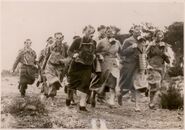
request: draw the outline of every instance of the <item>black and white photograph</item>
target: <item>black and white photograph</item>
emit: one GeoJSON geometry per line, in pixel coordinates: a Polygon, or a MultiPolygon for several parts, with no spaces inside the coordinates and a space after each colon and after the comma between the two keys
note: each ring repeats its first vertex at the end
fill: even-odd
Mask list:
{"type": "Polygon", "coordinates": [[[1,94],[1,129],[106,129],[184,129],[184,4],[185,0],[87,0],[0,0],[1,9],[0,20],[1,26],[0,41],[1,81],[1,85],[0,90],[1,94]]]}

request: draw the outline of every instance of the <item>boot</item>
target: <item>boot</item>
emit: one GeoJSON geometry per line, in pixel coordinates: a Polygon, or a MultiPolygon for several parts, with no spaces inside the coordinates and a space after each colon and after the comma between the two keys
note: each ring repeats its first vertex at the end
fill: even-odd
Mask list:
{"type": "Polygon", "coordinates": [[[87,107],[81,106],[79,106],[79,110],[82,111],[87,112],[89,111],[85,108],[87,107]]]}
{"type": "Polygon", "coordinates": [[[70,106],[71,104],[71,100],[70,99],[66,99],[66,106],[70,106]]]}
{"type": "Polygon", "coordinates": [[[109,108],[116,108],[115,103],[115,95],[116,97],[115,90],[114,89],[110,89],[110,96],[108,102],[109,108]]]}
{"type": "Polygon", "coordinates": [[[120,95],[122,94],[118,95],[118,103],[121,107],[122,105],[122,95],[120,95]]]}
{"type": "Polygon", "coordinates": [[[87,113],[86,104],[86,103],[88,95],[85,93],[81,92],[80,95],[80,101],[79,110],[82,111],[86,111],[87,113]]]}
{"type": "Polygon", "coordinates": [[[21,97],[25,97],[26,90],[27,86],[26,84],[22,84],[21,86],[20,84],[20,90],[19,88],[21,95],[21,97]]]}
{"type": "Polygon", "coordinates": [[[25,90],[21,90],[21,97],[25,97],[25,90]]]}
{"type": "Polygon", "coordinates": [[[154,97],[156,93],[157,92],[154,91],[150,92],[150,100],[149,107],[150,109],[154,109],[155,108],[155,104],[153,103],[154,97]]]}
{"type": "Polygon", "coordinates": [[[96,95],[95,91],[93,91],[91,92],[90,101],[91,107],[93,107],[93,109],[96,105],[96,101],[95,97],[96,99],[96,95]]]}
{"type": "Polygon", "coordinates": [[[36,85],[38,88],[41,82],[39,81],[37,81],[36,85]]]}
{"type": "Polygon", "coordinates": [[[68,89],[66,88],[67,93],[66,106],[69,106],[73,104],[70,102],[74,101],[73,96],[73,90],[68,89]]]}
{"type": "Polygon", "coordinates": [[[77,105],[77,104],[74,99],[74,92],[76,91],[72,90],[70,94],[71,105],[77,105]]]}
{"type": "Polygon", "coordinates": [[[64,91],[67,95],[68,89],[67,91],[67,86],[64,86],[64,91]]]}

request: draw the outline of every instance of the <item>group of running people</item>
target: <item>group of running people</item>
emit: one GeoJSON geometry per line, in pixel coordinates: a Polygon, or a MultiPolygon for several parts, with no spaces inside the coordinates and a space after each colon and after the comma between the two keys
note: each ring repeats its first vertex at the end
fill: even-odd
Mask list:
{"type": "Polygon", "coordinates": [[[151,108],[155,108],[155,104],[154,100],[155,95],[160,88],[165,72],[165,65],[170,63],[169,56],[167,52],[168,44],[163,41],[164,35],[163,31],[149,27],[149,26],[134,25],[130,30],[129,37],[122,41],[118,40],[116,36],[118,30],[111,26],[106,26],[102,25],[97,28],[98,37],[94,38],[94,35],[96,31],[94,27],[90,25],[88,25],[82,30],[83,36],[74,36],[73,41],[70,45],[66,42],[64,42],[64,35],[60,32],[54,34],[54,37],[49,37],[46,42],[46,47],[41,52],[37,59],[36,53],[31,47],[32,42],[31,39],[26,39],[24,43],[24,48],[20,50],[13,67],[13,73],[20,62],[20,78],[18,87],[21,94],[24,98],[26,92],[27,84],[33,84],[37,78],[37,82],[36,85],[41,87],[41,93],[44,97],[52,99],[52,103],[55,104],[55,97],[59,89],[64,86],[66,94],[66,107],[75,104],[77,99],[74,98],[74,94],[77,92],[80,98],[79,105],[79,111],[88,111],[86,107],[87,103],[90,103],[94,107],[96,106],[96,102],[107,103],[112,108],[117,107],[116,101],[121,107],[122,103],[122,97],[128,92],[132,94],[132,99],[135,103],[135,110],[140,112],[140,108],[138,104],[138,93],[142,91],[148,92],[150,100],[149,107],[151,108]],[[109,100],[106,100],[106,92],[109,92],[109,100]]]}

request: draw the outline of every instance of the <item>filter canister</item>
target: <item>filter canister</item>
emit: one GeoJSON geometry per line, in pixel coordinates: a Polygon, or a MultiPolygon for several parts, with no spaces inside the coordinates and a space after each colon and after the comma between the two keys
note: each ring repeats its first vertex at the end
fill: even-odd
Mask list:
{"type": "Polygon", "coordinates": [[[139,67],[141,70],[145,70],[147,66],[147,58],[146,60],[147,56],[147,55],[143,53],[144,54],[139,54],[139,67]]]}

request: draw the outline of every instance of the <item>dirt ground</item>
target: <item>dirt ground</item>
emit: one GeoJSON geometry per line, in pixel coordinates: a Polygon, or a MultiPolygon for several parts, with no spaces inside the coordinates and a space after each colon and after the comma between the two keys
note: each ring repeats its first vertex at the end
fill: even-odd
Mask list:
{"type": "Polygon", "coordinates": [[[17,88],[18,81],[18,77],[2,77],[1,81],[1,128],[93,128],[95,127],[93,122],[97,120],[97,125],[101,124],[101,128],[115,129],[134,128],[158,129],[179,128],[184,128],[183,124],[184,120],[184,114],[183,110],[178,110],[172,111],[165,109],[150,110],[148,107],[148,98],[141,95],[140,102],[141,112],[134,112],[134,103],[130,101],[129,95],[123,98],[123,106],[111,109],[105,104],[103,105],[97,104],[96,108],[91,108],[89,104],[87,108],[91,112],[86,113],[79,112],[76,105],[69,109],[65,107],[65,96],[63,88],[60,89],[56,98],[56,106],[51,106],[49,101],[45,102],[45,105],[41,105],[39,101],[38,101],[40,93],[40,89],[33,85],[28,87],[27,91],[27,95],[24,99],[20,97],[20,94],[17,88]],[[22,105],[22,108],[28,108],[28,110],[20,109],[22,105]],[[99,123],[99,120],[103,121],[103,123],[99,123]],[[15,111],[19,108],[20,110],[15,111]]]}

